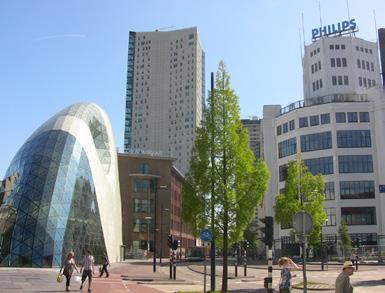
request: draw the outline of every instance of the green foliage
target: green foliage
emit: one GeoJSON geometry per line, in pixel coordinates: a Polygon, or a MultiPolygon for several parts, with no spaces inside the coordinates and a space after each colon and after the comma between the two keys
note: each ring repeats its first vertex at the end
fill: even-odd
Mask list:
{"type": "Polygon", "coordinates": [[[340,243],[339,243],[342,249],[342,253],[344,257],[349,257],[351,253],[352,249],[352,241],[350,235],[348,231],[348,228],[345,221],[343,220],[342,220],[338,228],[338,233],[340,237],[340,243]]]}
{"type": "Polygon", "coordinates": [[[276,203],[274,207],[275,211],[275,220],[276,222],[286,226],[291,226],[295,214],[300,211],[303,210],[307,212],[312,216],[313,222],[313,229],[308,239],[310,245],[318,245],[322,227],[326,220],[327,216],[323,208],[323,203],[325,199],[325,189],[323,176],[320,174],[314,176],[311,172],[310,173],[302,160],[298,161],[290,161],[288,164],[287,177],[284,190],[276,198],[276,203]],[[302,196],[303,201],[300,200],[302,196]]]}
{"type": "MultiPolygon", "coordinates": [[[[210,96],[209,105],[204,113],[204,119],[200,129],[198,129],[192,155],[190,169],[187,175],[182,191],[182,214],[184,221],[189,222],[196,235],[202,227],[214,225],[214,236],[216,244],[223,248],[223,252],[227,256],[228,243],[241,240],[245,230],[253,218],[257,207],[261,202],[268,186],[269,172],[265,163],[261,160],[255,162],[254,153],[250,150],[248,133],[240,121],[238,99],[230,85],[230,77],[225,68],[224,62],[220,62],[216,76],[216,88],[210,96]],[[210,216],[213,207],[215,213],[214,217],[210,216]]],[[[227,289],[227,285],[221,289],[227,289]]]]}

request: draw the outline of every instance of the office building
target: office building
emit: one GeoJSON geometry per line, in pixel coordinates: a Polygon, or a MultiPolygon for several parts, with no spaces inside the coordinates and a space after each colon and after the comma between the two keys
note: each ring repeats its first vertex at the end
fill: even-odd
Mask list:
{"type": "Polygon", "coordinates": [[[0,261],[2,266],[53,267],[59,267],[69,251],[74,250],[77,263],[87,248],[90,250],[100,264],[104,252],[108,253],[111,262],[122,261],[122,232],[121,209],[116,148],[110,122],[105,112],[93,103],[77,103],[63,110],[48,120],[27,139],[11,162],[2,185],[0,208],[0,261]]]}
{"type": "Polygon", "coordinates": [[[196,127],[200,125],[205,94],[204,55],[200,43],[197,28],[193,27],[174,31],[130,32],[129,37],[125,123],[124,146],[124,152],[133,154],[146,152],[161,156],[176,157],[175,166],[184,174],[189,170],[189,161],[194,140],[196,127]]]}
{"type": "Polygon", "coordinates": [[[263,140],[261,128],[261,119],[257,119],[259,118],[254,116],[248,119],[241,119],[241,121],[244,127],[247,128],[249,135],[249,144],[250,148],[253,152],[256,160],[257,159],[262,158],[263,154],[263,140]]]}
{"type": "MultiPolygon", "coordinates": [[[[380,73],[379,54],[376,43],[361,39],[351,34],[346,35],[322,36],[306,46],[303,58],[303,78],[304,100],[293,103],[283,108],[279,105],[264,106],[263,112],[262,127],[264,143],[264,157],[272,173],[271,180],[264,204],[264,212],[268,215],[274,215],[275,196],[284,188],[287,165],[290,160],[294,160],[299,153],[310,171],[314,174],[324,174],[326,198],[324,203],[327,219],[322,231],[324,240],[332,244],[336,253],[338,227],[342,219],[346,222],[352,239],[366,245],[383,244],[382,235],[385,235],[385,202],[383,194],[385,190],[385,158],[383,150],[385,146],[385,95],[380,73]]],[[[284,252],[291,244],[290,229],[282,229],[278,224],[275,228],[276,249],[284,252]]]]}

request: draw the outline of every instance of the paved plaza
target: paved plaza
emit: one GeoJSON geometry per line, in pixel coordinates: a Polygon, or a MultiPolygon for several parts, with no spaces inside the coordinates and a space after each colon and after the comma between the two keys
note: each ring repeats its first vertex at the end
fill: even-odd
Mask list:
{"type": "MultiPolygon", "coordinates": [[[[112,265],[110,278],[99,278],[95,275],[91,292],[100,293],[104,292],[119,293],[172,293],[180,291],[186,291],[203,292],[203,285],[204,279],[202,263],[178,263],[176,280],[169,280],[169,268],[167,263],[157,267],[157,273],[152,273],[152,263],[148,261],[131,261],[112,265]]],[[[65,292],[65,283],[56,283],[56,277],[59,269],[4,268],[0,268],[0,293],[33,292],[65,292]]],[[[243,277],[243,267],[238,268],[238,277],[234,277],[234,266],[229,266],[229,292],[265,292],[263,285],[263,279],[268,274],[265,266],[259,265],[248,267],[247,276],[243,277]]],[[[354,292],[359,293],[385,292],[385,266],[371,265],[364,265],[350,278],[355,287],[354,292]]],[[[336,278],[340,271],[341,265],[335,264],[329,266],[327,270],[321,271],[319,265],[309,265],[307,273],[309,281],[325,284],[333,287],[336,278]]],[[[71,292],[80,292],[80,275],[75,272],[71,285],[71,292]]],[[[274,266],[273,275],[274,288],[277,288],[280,270],[274,266]]],[[[216,287],[220,290],[221,282],[221,267],[217,266],[216,287]]],[[[302,282],[302,272],[298,271],[294,280],[294,284],[302,282]]],[[[207,290],[211,279],[207,275],[207,290]]],[[[314,288],[309,288],[308,292],[315,292],[314,288]]],[[[303,292],[299,289],[293,289],[293,292],[303,292]]],[[[334,292],[334,290],[326,290],[320,292],[334,292]]],[[[86,287],[82,292],[86,292],[86,287]]]]}

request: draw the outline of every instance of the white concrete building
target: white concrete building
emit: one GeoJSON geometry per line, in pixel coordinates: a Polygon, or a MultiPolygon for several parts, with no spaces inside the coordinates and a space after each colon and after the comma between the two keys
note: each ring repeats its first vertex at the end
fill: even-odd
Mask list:
{"type": "MultiPolygon", "coordinates": [[[[327,198],[324,204],[328,219],[323,229],[324,239],[335,243],[338,226],[343,218],[346,222],[353,240],[359,239],[362,244],[381,244],[379,235],[385,235],[385,205],[384,190],[380,190],[380,186],[385,184],[385,97],[381,79],[377,44],[348,35],[349,36],[322,37],[305,47],[305,54],[303,58],[303,75],[304,101],[298,101],[284,108],[279,105],[264,106],[262,124],[264,143],[264,157],[272,174],[268,192],[264,204],[265,215],[274,215],[275,197],[284,186],[286,167],[288,161],[295,159],[299,152],[312,174],[322,173],[325,177],[327,198]]],[[[282,229],[275,224],[275,239],[281,239],[281,245],[290,242],[289,229],[282,229]]]]}
{"type": "Polygon", "coordinates": [[[188,171],[191,152],[195,136],[195,128],[200,125],[202,117],[202,110],[204,103],[204,53],[201,47],[196,27],[172,31],[136,32],[130,32],[129,39],[127,82],[125,123],[124,151],[130,153],[154,152],[158,155],[176,157],[175,166],[184,173],[188,171]]]}

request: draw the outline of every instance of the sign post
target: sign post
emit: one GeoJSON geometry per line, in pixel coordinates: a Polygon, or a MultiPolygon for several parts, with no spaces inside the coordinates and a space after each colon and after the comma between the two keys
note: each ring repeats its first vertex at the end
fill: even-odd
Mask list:
{"type": "MultiPolygon", "coordinates": [[[[200,234],[200,238],[204,243],[204,247],[206,242],[207,243],[211,241],[213,236],[212,231],[207,228],[205,228],[201,230],[200,234]]],[[[204,293],[206,293],[206,277],[207,273],[206,256],[206,251],[204,251],[204,293]]]]}
{"type": "Polygon", "coordinates": [[[296,233],[299,238],[302,245],[303,265],[303,292],[307,293],[307,286],[306,265],[306,239],[307,235],[309,235],[313,228],[313,222],[312,218],[310,214],[304,211],[299,211],[301,212],[298,212],[294,215],[293,226],[296,233]]]}

